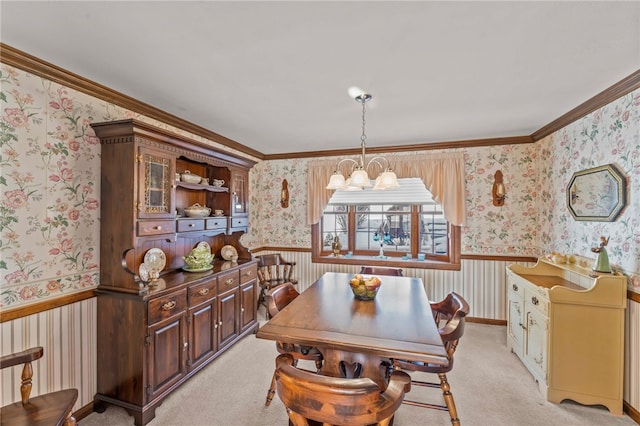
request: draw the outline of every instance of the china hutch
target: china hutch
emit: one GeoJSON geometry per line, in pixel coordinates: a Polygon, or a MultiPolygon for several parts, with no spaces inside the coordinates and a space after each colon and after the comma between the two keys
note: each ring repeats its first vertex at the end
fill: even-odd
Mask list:
{"type": "MultiPolygon", "coordinates": [[[[508,305],[507,345],[520,359],[538,383],[540,391],[549,402],[559,403],[567,398],[586,405],[600,404],[607,407],[612,415],[623,415],[624,336],[627,278],[620,274],[602,274],[594,277],[589,267],[577,264],[557,263],[542,256],[532,268],[514,264],[507,267],[508,305]]],[[[579,258],[579,263],[586,265],[590,263],[586,258],[579,258]]]]}
{"type": "Polygon", "coordinates": [[[238,240],[248,227],[248,172],[255,162],[216,149],[207,145],[134,120],[91,124],[101,142],[101,204],[100,283],[97,289],[97,392],[94,406],[97,412],[104,410],[106,403],[124,407],[140,426],[145,424],[155,417],[155,409],[167,395],[237,341],[258,329],[256,310],[257,290],[257,262],[238,240]],[[201,242],[206,242],[215,256],[211,270],[189,273],[183,269],[183,258],[201,242]],[[187,217],[183,209],[195,204],[217,210],[218,216],[187,217]],[[190,183],[178,179],[184,172],[204,178],[203,183],[190,183]],[[224,260],[222,252],[231,246],[237,253],[238,260],[224,260]],[[157,268],[151,282],[142,272],[148,266],[157,268]],[[148,265],[150,252],[154,254],[152,265],[148,265]],[[217,187],[206,181],[213,182],[225,181],[217,187]]]}

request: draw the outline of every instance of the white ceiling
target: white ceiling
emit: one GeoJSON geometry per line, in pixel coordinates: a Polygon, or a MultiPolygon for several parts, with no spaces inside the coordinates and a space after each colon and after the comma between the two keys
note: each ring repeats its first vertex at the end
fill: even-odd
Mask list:
{"type": "Polygon", "coordinates": [[[387,146],[497,137],[529,135],[640,68],[640,1],[566,2],[442,2],[354,1],[278,2],[212,1],[116,2],[78,1],[1,1],[1,42],[234,140],[266,154],[359,147],[361,127],[361,106],[346,94],[349,86],[358,86],[374,95],[366,115],[367,146],[387,146]]]}

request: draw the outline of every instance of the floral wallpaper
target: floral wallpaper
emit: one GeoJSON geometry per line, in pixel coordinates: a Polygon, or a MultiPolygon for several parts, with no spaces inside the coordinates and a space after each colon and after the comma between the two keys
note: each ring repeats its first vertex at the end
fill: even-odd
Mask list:
{"type": "MultiPolygon", "coordinates": [[[[0,68],[0,231],[0,308],[14,307],[83,290],[97,286],[99,281],[100,143],[89,123],[131,118],[146,122],[219,148],[224,146],[114,105],[12,67],[3,64],[0,68]]],[[[225,147],[229,151],[238,155],[246,155],[225,147]]]]}
{"type": "MultiPolygon", "coordinates": [[[[462,254],[536,256],[552,250],[588,256],[602,234],[610,237],[608,249],[611,262],[632,274],[632,286],[640,292],[640,200],[640,91],[634,91],[537,143],[465,149],[467,224],[462,231],[462,254]],[[629,205],[615,222],[575,222],[565,206],[565,188],[574,171],[614,162],[627,175],[629,205]],[[493,173],[502,170],[507,196],[504,207],[494,207],[491,201],[493,173]]],[[[15,307],[97,286],[99,277],[100,145],[89,123],[134,118],[217,147],[221,145],[15,68],[0,64],[0,234],[0,308],[15,307]]],[[[247,247],[310,247],[310,228],[306,225],[307,165],[311,159],[261,161],[250,171],[250,231],[242,240],[247,247]],[[290,207],[283,210],[279,202],[282,179],[289,181],[290,207]]],[[[236,155],[246,155],[224,147],[236,155]]]]}

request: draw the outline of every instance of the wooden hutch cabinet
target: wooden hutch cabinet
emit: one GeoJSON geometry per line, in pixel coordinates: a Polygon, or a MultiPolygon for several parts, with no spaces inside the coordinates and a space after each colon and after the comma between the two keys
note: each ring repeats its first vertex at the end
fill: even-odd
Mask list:
{"type": "Polygon", "coordinates": [[[247,183],[249,170],[255,163],[134,120],[91,124],[102,143],[101,202],[100,284],[96,290],[98,306],[96,411],[104,410],[106,403],[124,407],[134,417],[136,426],[144,425],[154,418],[156,408],[167,395],[241,338],[257,331],[257,262],[238,240],[248,226],[247,183]],[[209,244],[215,257],[211,271],[184,272],[182,258],[202,241],[209,244]],[[160,248],[165,265],[156,281],[145,283],[137,272],[152,248],[156,254],[160,248]],[[184,208],[197,204],[224,211],[222,216],[185,217],[184,208]],[[176,176],[188,172],[211,180],[224,180],[225,184],[218,186],[178,181],[176,176]],[[221,255],[222,248],[230,245],[235,248],[239,257],[237,262],[225,261],[221,255]]]}
{"type": "Polygon", "coordinates": [[[627,278],[619,274],[608,274],[591,278],[589,269],[570,264],[558,264],[541,257],[535,266],[529,267],[514,264],[507,267],[508,302],[507,347],[519,357],[538,383],[539,389],[546,399],[557,404],[567,398],[583,404],[600,404],[606,406],[613,415],[622,415],[623,406],[624,337],[627,278]]]}

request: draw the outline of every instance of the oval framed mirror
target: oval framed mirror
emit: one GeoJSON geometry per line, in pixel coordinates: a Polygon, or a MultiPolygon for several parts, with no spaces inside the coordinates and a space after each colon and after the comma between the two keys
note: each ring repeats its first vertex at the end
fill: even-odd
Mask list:
{"type": "Polygon", "coordinates": [[[611,222],[615,220],[626,206],[626,176],[613,164],[601,166],[580,171],[574,173],[567,187],[567,207],[576,221],[598,221],[611,222]]]}

